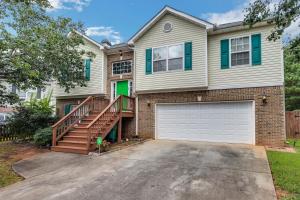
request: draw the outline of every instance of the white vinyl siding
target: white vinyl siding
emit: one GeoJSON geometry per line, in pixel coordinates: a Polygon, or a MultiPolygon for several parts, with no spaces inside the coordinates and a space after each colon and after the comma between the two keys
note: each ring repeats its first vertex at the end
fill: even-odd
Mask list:
{"type": "Polygon", "coordinates": [[[135,55],[136,91],[139,92],[144,92],[156,90],[182,89],[189,88],[198,88],[207,86],[206,59],[206,48],[207,34],[206,29],[183,19],[170,14],[167,14],[161,19],[139,39],[135,42],[135,55]],[[145,75],[145,53],[146,49],[171,45],[182,44],[186,42],[192,42],[193,51],[192,52],[192,70],[185,71],[183,70],[175,70],[145,75]],[[165,33],[163,30],[163,26],[166,22],[170,22],[173,24],[173,28],[171,32],[165,33]]]}
{"type": "Polygon", "coordinates": [[[92,58],[90,69],[90,80],[86,82],[87,86],[85,87],[79,87],[79,86],[72,89],[71,89],[69,93],[66,93],[64,88],[61,88],[58,84],[54,84],[54,94],[52,94],[56,97],[65,96],[90,95],[97,94],[104,94],[104,80],[102,80],[106,78],[106,70],[102,67],[105,62],[105,56],[102,50],[97,46],[86,40],[83,41],[85,41],[85,45],[80,47],[87,51],[89,51],[93,52],[96,56],[97,57],[92,58]]]}
{"type": "MultiPolygon", "coordinates": [[[[242,31],[238,31],[230,33],[215,35],[208,35],[208,66],[209,89],[219,89],[238,88],[253,87],[276,86],[283,85],[283,80],[282,45],[281,40],[277,40],[276,42],[268,41],[267,38],[273,26],[265,26],[242,31]],[[250,61],[249,65],[243,66],[235,66],[231,68],[225,70],[221,70],[220,47],[220,41],[224,39],[228,39],[249,36],[254,34],[261,34],[261,43],[262,61],[261,65],[252,66],[251,62],[251,52],[250,54],[250,61]]],[[[251,51],[251,37],[249,38],[250,48],[250,53],[251,51]]]]}

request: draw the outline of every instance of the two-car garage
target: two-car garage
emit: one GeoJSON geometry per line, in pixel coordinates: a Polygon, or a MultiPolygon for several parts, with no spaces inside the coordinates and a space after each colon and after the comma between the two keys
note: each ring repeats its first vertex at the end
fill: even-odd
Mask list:
{"type": "Polygon", "coordinates": [[[156,104],[155,130],[157,139],[182,140],[199,141],[234,143],[255,144],[255,117],[253,101],[244,101],[242,102],[229,102],[207,103],[194,103],[172,104],[156,104]]]}

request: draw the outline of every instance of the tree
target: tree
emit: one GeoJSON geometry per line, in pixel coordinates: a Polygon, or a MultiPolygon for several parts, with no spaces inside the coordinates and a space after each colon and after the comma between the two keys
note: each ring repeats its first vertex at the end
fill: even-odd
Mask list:
{"type": "Polygon", "coordinates": [[[284,54],[285,76],[285,90],[286,106],[286,110],[293,110],[300,109],[300,71],[299,54],[299,50],[300,46],[298,42],[300,38],[296,38],[290,42],[290,44],[285,47],[284,48],[284,54]],[[294,49],[298,48],[298,51],[294,49]],[[297,46],[296,48],[294,47],[297,46]]]}
{"type": "Polygon", "coordinates": [[[26,90],[30,88],[44,87],[48,83],[55,80],[67,92],[76,86],[85,86],[85,80],[83,76],[83,66],[82,55],[92,57],[96,56],[91,52],[87,52],[78,48],[79,46],[84,44],[83,38],[78,34],[68,34],[76,30],[83,33],[83,25],[80,23],[75,23],[69,18],[60,17],[56,18],[52,17],[47,14],[46,9],[51,7],[47,0],[2,0],[0,6],[0,105],[7,103],[16,103],[17,97],[6,90],[6,83],[13,84],[18,88],[22,90],[26,90]]]}
{"type": "Polygon", "coordinates": [[[268,37],[269,40],[276,40],[280,38],[284,32],[285,29],[290,26],[292,22],[294,22],[299,18],[300,14],[300,0],[280,0],[279,2],[276,0],[256,0],[252,3],[250,3],[249,7],[245,9],[246,13],[244,20],[244,23],[250,25],[250,27],[259,22],[266,21],[269,23],[275,24],[275,27],[272,32],[268,37]]]}

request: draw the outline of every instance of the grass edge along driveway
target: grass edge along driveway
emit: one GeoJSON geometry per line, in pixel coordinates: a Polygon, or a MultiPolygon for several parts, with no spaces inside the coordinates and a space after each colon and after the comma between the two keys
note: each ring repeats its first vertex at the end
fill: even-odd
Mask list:
{"type": "MultiPolygon", "coordinates": [[[[279,200],[300,200],[300,140],[297,140],[295,148],[297,152],[293,153],[273,151],[267,151],[267,154],[272,174],[274,181],[275,186],[277,190],[277,195],[279,192],[279,200]]],[[[288,144],[293,145],[293,141],[291,139],[288,144]]]]}

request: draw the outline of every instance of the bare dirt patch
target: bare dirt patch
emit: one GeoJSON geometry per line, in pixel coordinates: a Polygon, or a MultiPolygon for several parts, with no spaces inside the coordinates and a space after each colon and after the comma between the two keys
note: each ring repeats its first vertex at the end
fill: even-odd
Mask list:
{"type": "Polygon", "coordinates": [[[3,142],[0,142],[0,187],[4,187],[8,185],[12,184],[21,180],[23,180],[23,178],[16,174],[12,169],[12,164],[20,160],[28,158],[41,153],[47,152],[50,151],[46,149],[42,149],[38,148],[32,144],[28,143],[3,142]]]}
{"type": "Polygon", "coordinates": [[[295,153],[298,152],[294,149],[296,148],[290,147],[266,147],[266,150],[271,151],[288,152],[286,153],[295,153]]]}

